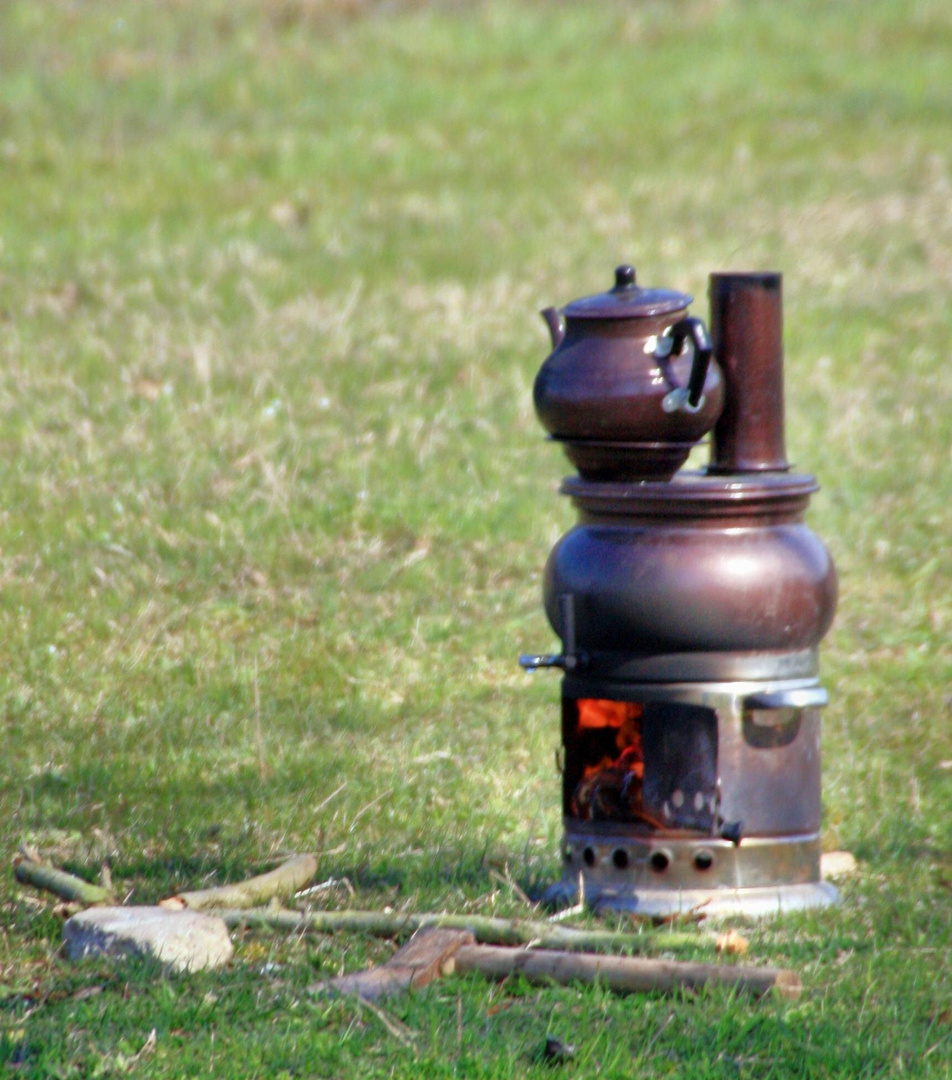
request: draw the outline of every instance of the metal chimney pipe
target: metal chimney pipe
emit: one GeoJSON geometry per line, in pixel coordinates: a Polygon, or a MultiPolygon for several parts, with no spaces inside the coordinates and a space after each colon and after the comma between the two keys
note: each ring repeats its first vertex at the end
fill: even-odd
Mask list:
{"type": "Polygon", "coordinates": [[[724,409],[713,431],[710,474],[755,473],[789,470],[784,441],[782,278],[781,273],[715,273],[710,275],[711,334],[715,358],[722,370],[725,384],[724,409]]]}

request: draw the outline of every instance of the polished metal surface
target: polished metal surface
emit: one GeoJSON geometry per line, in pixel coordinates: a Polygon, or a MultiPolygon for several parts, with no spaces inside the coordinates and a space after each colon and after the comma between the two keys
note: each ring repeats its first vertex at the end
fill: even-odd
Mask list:
{"type": "MultiPolygon", "coordinates": [[[[752,914],[830,903],[836,892],[822,885],[820,875],[820,703],[826,693],[816,679],[726,683],[626,684],[617,688],[618,700],[650,706],[665,703],[710,710],[716,721],[716,811],[710,830],[650,827],[642,821],[581,820],[569,812],[581,762],[572,762],[573,739],[564,731],[565,761],[563,876],[547,897],[554,904],[576,902],[580,876],[587,905],[663,914],[680,912],[699,903],[752,914]]],[[[568,715],[572,717],[576,693],[583,697],[589,692],[584,679],[574,677],[564,680],[568,715]]],[[[678,785],[676,773],[667,778],[669,787],[678,785]]]]}
{"type": "Polygon", "coordinates": [[[720,681],[816,678],[818,670],[818,651],[815,647],[801,650],[701,651],[657,650],[634,656],[627,652],[602,650],[593,655],[583,654],[584,665],[575,664],[571,671],[582,673],[594,696],[610,698],[619,693],[624,694],[624,682],[676,683],[683,681],[720,681]],[[594,687],[597,682],[602,689],[596,693],[594,687]]]}
{"type": "Polygon", "coordinates": [[[583,874],[590,889],[637,892],[643,889],[664,888],[672,891],[758,888],[813,883],[820,879],[820,839],[818,833],[770,838],[742,838],[738,845],[718,838],[700,836],[688,839],[672,834],[639,839],[616,834],[591,822],[581,823],[567,819],[563,852],[568,880],[577,882],[578,874],[583,874]]]}
{"type": "Polygon", "coordinates": [[[834,903],[837,891],[820,877],[820,711],[829,696],[818,680],[818,647],[834,620],[838,576],[828,550],[803,520],[817,481],[790,471],[785,452],[781,275],[772,272],[711,275],[711,339],[702,322],[687,315],[689,297],[664,290],[642,290],[626,265],[610,292],[544,312],[554,348],[535,381],[534,398],[540,421],[580,472],[562,483],[580,518],[550,552],[544,576],[544,603],[550,624],[562,642],[561,653],[523,655],[523,667],[563,669],[561,749],[564,874],[547,895],[556,906],[575,902],[665,916],[703,905],[705,913],[766,914],[834,903]],[[710,465],[703,471],[678,471],[695,441],[713,428],[710,465]]]}
{"type": "Polygon", "coordinates": [[[550,307],[541,312],[551,334],[553,350],[534,379],[533,396],[537,414],[544,428],[561,443],[580,474],[594,481],[612,480],[670,479],[688,456],[691,447],[713,428],[724,402],[720,371],[712,360],[711,340],[703,321],[686,314],[692,297],[665,289],[645,289],[637,284],[632,266],[617,267],[615,286],[608,292],[574,301],[560,311],[550,307]],[[658,448],[660,444],[674,444],[670,452],[658,448]]]}
{"type": "Polygon", "coordinates": [[[755,918],[769,917],[796,911],[825,907],[836,903],[840,897],[836,889],[828,880],[812,883],[749,888],[685,889],[651,888],[635,892],[625,888],[614,890],[611,885],[591,889],[583,874],[581,883],[563,878],[547,891],[544,901],[553,908],[561,908],[576,904],[583,894],[585,906],[596,912],[608,910],[662,918],[677,915],[697,914],[709,919],[737,915],[755,918]]]}
{"type": "Polygon", "coordinates": [[[550,623],[561,637],[562,596],[573,596],[576,641],[595,669],[602,667],[604,654],[626,654],[631,661],[650,668],[656,656],[674,654],[692,657],[693,678],[729,678],[716,654],[751,658],[764,653],[799,653],[816,648],[832,623],[837,597],[836,569],[824,544],[802,520],[815,481],[810,477],[786,474],[756,476],[747,481],[688,473],[666,483],[616,484],[567,479],[561,487],[581,511],[581,521],[557,542],[546,563],[543,595],[550,623]],[[704,669],[703,654],[709,654],[710,663],[704,669]]]}
{"type": "Polygon", "coordinates": [[[712,472],[730,474],[786,471],[789,467],[785,452],[782,317],[782,282],[780,273],[722,273],[710,275],[711,332],[725,382],[725,406],[714,429],[710,468],[712,472]]]}

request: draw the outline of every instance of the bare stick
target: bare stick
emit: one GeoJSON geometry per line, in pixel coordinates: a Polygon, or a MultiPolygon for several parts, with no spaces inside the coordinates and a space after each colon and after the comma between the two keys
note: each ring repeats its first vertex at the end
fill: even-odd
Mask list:
{"type": "Polygon", "coordinates": [[[259,778],[263,784],[268,774],[264,753],[261,720],[261,712],[260,693],[258,677],[258,659],[256,655],[255,659],[253,683],[254,709],[254,727],[259,769],[259,778]]]}
{"type": "Polygon", "coordinates": [[[356,1000],[360,1006],[370,1011],[398,1041],[411,1050],[416,1048],[414,1040],[418,1034],[404,1024],[388,1014],[380,1007],[374,1004],[366,998],[357,996],[356,1000]]]}
{"type": "Polygon", "coordinates": [[[196,910],[223,908],[251,908],[277,897],[287,897],[306,885],[317,874],[318,862],[314,855],[301,855],[293,858],[271,871],[244,881],[197,891],[179,893],[160,902],[160,906],[171,908],[185,908],[196,910]]]}
{"type": "Polygon", "coordinates": [[[17,881],[45,890],[67,901],[93,905],[109,903],[115,899],[112,890],[91,883],[69,873],[35,861],[31,859],[18,856],[14,861],[14,874],[17,881]]]}
{"type": "Polygon", "coordinates": [[[533,983],[556,983],[564,985],[572,982],[599,983],[616,992],[671,991],[680,987],[697,988],[707,985],[726,985],[759,996],[774,988],[782,997],[798,997],[803,986],[797,973],[784,969],[738,965],[715,965],[631,957],[603,956],[554,951],[463,945],[450,962],[458,973],[477,972],[492,979],[502,979],[517,973],[533,983]]]}
{"type": "Polygon", "coordinates": [[[578,929],[537,921],[515,920],[473,915],[390,913],[367,911],[334,911],[226,910],[216,911],[230,927],[263,927],[296,932],[308,931],[326,933],[345,931],[364,933],[391,938],[408,935],[423,927],[430,926],[471,931],[478,942],[500,945],[528,945],[556,949],[626,952],[641,952],[661,949],[714,948],[714,937],[710,934],[661,930],[637,934],[599,930],[578,929]]]}

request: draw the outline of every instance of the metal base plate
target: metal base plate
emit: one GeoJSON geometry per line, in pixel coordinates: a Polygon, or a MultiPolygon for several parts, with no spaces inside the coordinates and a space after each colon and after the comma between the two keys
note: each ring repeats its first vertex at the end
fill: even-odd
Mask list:
{"type": "MultiPolygon", "coordinates": [[[[663,917],[694,912],[713,918],[737,915],[752,917],[770,917],[795,911],[828,906],[838,902],[839,894],[833,885],[825,881],[811,883],[768,887],[699,889],[681,890],[657,888],[617,891],[603,887],[589,888],[583,884],[585,905],[595,911],[618,911],[663,917]]],[[[544,896],[544,902],[557,909],[579,902],[579,883],[564,879],[549,887],[544,896]]]]}
{"type": "Polygon", "coordinates": [[[707,915],[739,914],[761,917],[832,904],[839,898],[835,888],[820,878],[821,845],[819,832],[781,837],[745,837],[736,844],[717,838],[656,833],[637,835],[610,823],[581,823],[566,817],[563,850],[565,867],[562,879],[549,888],[543,899],[556,908],[584,902],[587,908],[624,911],[654,916],[679,915],[698,907],[707,915]]]}

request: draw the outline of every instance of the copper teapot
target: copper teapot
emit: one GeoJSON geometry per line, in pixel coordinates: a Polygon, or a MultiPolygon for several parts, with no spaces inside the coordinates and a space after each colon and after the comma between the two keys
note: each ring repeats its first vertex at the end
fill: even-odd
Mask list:
{"type": "Polygon", "coordinates": [[[614,287],[608,292],[573,301],[560,311],[550,307],[542,312],[550,330],[554,350],[541,367],[534,384],[534,403],[540,420],[553,439],[560,442],[584,479],[608,481],[669,480],[686,459],[694,445],[713,428],[723,408],[724,390],[721,372],[711,356],[711,342],[703,321],[686,314],[692,297],[671,290],[643,288],[636,283],[635,268],[625,264],[616,269],[614,287]]]}

